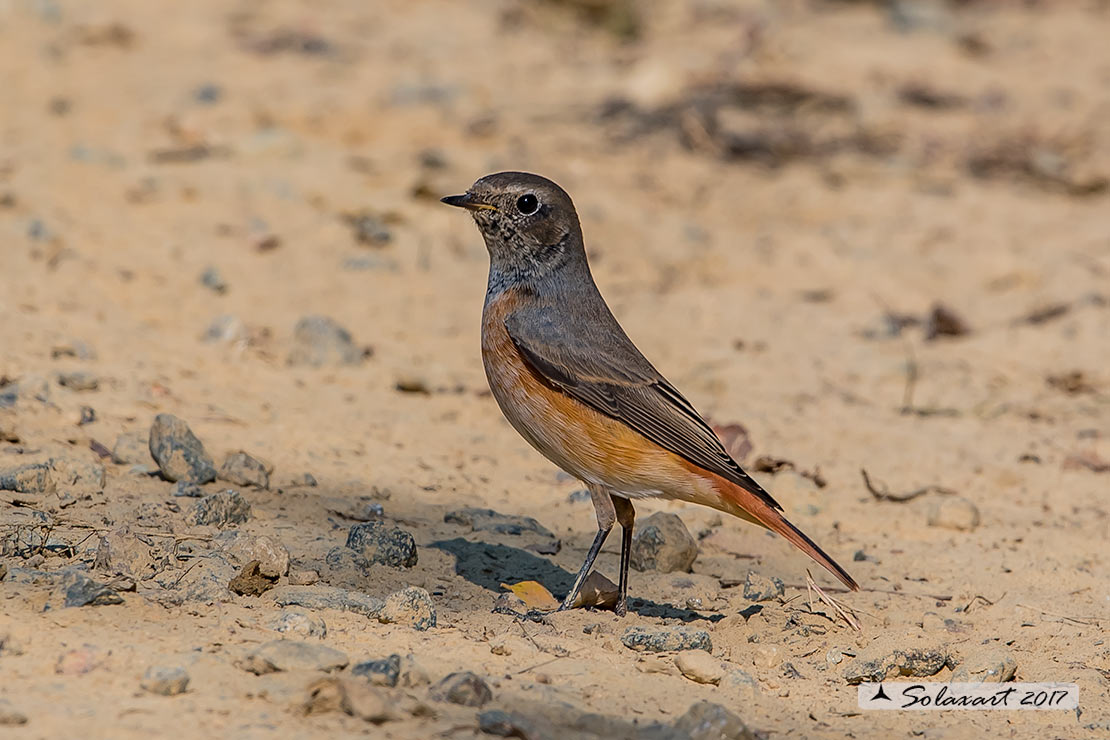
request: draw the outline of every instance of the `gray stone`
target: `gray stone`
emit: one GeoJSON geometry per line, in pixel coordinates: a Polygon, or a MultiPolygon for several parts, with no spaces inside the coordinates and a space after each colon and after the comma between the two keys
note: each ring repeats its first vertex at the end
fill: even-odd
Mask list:
{"type": "Polygon", "coordinates": [[[318,638],[324,638],[327,633],[327,627],[323,618],[315,615],[303,608],[295,606],[286,606],[269,623],[269,628],[278,632],[292,635],[303,638],[311,637],[318,638]]]}
{"type": "Polygon", "coordinates": [[[679,738],[691,740],[755,740],[755,735],[746,726],[741,718],[719,704],[706,701],[700,701],[691,706],[686,713],[674,723],[673,728],[679,738]]]}
{"type": "Polygon", "coordinates": [[[29,494],[50,493],[56,490],[50,463],[33,463],[0,470],[0,490],[5,490],[29,494]]]}
{"type": "Polygon", "coordinates": [[[184,421],[170,414],[159,414],[152,425],[149,437],[149,449],[163,476],[170,481],[186,480],[203,484],[215,480],[217,472],[213,462],[201,443],[184,421]]]}
{"type": "Polygon", "coordinates": [[[431,688],[430,693],[431,698],[436,701],[442,701],[470,707],[479,707],[489,702],[492,698],[492,692],[486,682],[480,676],[468,671],[449,674],[431,688]]]}
{"type": "Polygon", "coordinates": [[[128,464],[133,465],[146,464],[153,465],[154,461],[150,452],[149,433],[139,432],[126,432],[119,435],[112,450],[112,461],[117,464],[128,464]]]}
{"type": "Polygon", "coordinates": [[[288,356],[287,363],[294,366],[303,365],[318,367],[328,365],[356,365],[362,362],[364,355],[363,351],[355,345],[349,332],[330,318],[321,316],[307,316],[299,320],[294,330],[293,347],[288,356]]]}
{"type": "Polygon", "coordinates": [[[140,686],[145,690],[151,693],[166,696],[174,696],[185,692],[187,688],[190,678],[186,670],[179,666],[152,666],[145,671],[140,686]]]}
{"type": "Polygon", "coordinates": [[[98,389],[98,380],[96,376],[91,373],[83,371],[68,372],[60,373],[57,378],[59,385],[74,391],[92,391],[98,389]]]}
{"type": "Polygon", "coordinates": [[[849,684],[857,684],[863,682],[880,682],[891,676],[903,676],[924,677],[933,676],[946,666],[954,663],[945,649],[938,647],[891,648],[884,642],[872,645],[860,652],[858,656],[846,665],[842,674],[849,684]]]}
{"type": "Polygon", "coordinates": [[[190,564],[184,572],[168,573],[158,579],[167,588],[172,589],[164,600],[170,603],[182,603],[189,602],[210,603],[231,601],[233,597],[228,587],[229,582],[237,575],[237,568],[219,555],[208,555],[190,564]]]}
{"type": "Polygon", "coordinates": [[[471,528],[471,531],[488,531],[508,535],[521,535],[527,533],[534,533],[552,538],[553,534],[532,517],[502,514],[490,509],[469,507],[448,512],[444,517],[444,522],[457,524],[471,528]]]}
{"type": "Polygon", "coordinates": [[[249,519],[251,512],[250,504],[236,491],[229,489],[224,491],[206,496],[199,500],[195,505],[189,516],[190,523],[198,525],[212,525],[222,529],[237,524],[241,524],[249,519]]]}
{"type": "Polygon", "coordinates": [[[772,600],[784,595],[785,587],[781,579],[774,577],[769,578],[749,570],[746,577],[743,592],[744,598],[755,602],[772,600]]]}
{"type": "Polygon", "coordinates": [[[399,528],[389,528],[380,521],[355,524],[350,528],[346,546],[374,563],[379,563],[395,567],[412,567],[416,565],[418,556],[414,539],[411,534],[399,528]]]}
{"type": "Polygon", "coordinates": [[[316,478],[311,473],[305,472],[293,478],[290,483],[291,486],[302,487],[316,487],[318,484],[316,478]]]}
{"type": "Polygon", "coordinates": [[[248,654],[239,665],[245,670],[260,675],[277,671],[308,670],[328,672],[344,668],[349,662],[348,656],[340,651],[322,644],[291,640],[276,640],[261,644],[248,654]]]}
{"type": "Polygon", "coordinates": [[[930,505],[927,516],[927,525],[961,531],[972,531],[977,528],[980,522],[980,513],[975,504],[965,498],[957,496],[947,496],[934,500],[930,505]]]}
{"type": "Polygon", "coordinates": [[[365,594],[327,586],[280,586],[270,591],[276,603],[282,606],[294,605],[312,609],[333,609],[358,613],[375,619],[383,607],[383,600],[365,594]]]}
{"type": "Polygon", "coordinates": [[[393,623],[409,625],[419,631],[425,631],[436,625],[436,609],[430,594],[424,588],[414,587],[408,587],[388,596],[378,616],[379,621],[383,623],[393,623]]]}
{"type": "Polygon", "coordinates": [[[174,497],[202,498],[206,495],[205,490],[199,485],[190,481],[180,480],[171,485],[170,493],[174,497]]]}
{"type": "Polygon", "coordinates": [[[128,525],[124,525],[108,532],[100,538],[94,562],[94,569],[113,575],[125,575],[139,581],[151,578],[155,573],[159,561],[154,555],[153,540],[146,536],[134,533],[128,525]]]}
{"type": "Polygon", "coordinates": [[[688,650],[704,650],[712,653],[712,642],[708,632],[701,630],[693,630],[685,627],[665,628],[652,630],[642,627],[630,627],[623,634],[621,640],[626,647],[638,652],[666,652],[688,650]]]}
{"type": "Polygon", "coordinates": [[[679,517],[675,514],[664,512],[657,512],[638,523],[632,545],[630,562],[633,568],[640,571],[651,570],[662,572],[688,572],[697,556],[697,544],[679,517]]]}
{"type": "Polygon", "coordinates": [[[104,584],[96,581],[81,573],[72,571],[66,573],[61,579],[56,596],[50,599],[46,609],[55,608],[59,605],[65,608],[88,606],[121,605],[124,600],[115,590],[104,584]]]}
{"type": "Polygon", "coordinates": [[[214,266],[207,266],[201,274],[199,280],[202,285],[221,295],[227,292],[228,286],[218,268],[214,266]]]}
{"type": "Polygon", "coordinates": [[[371,563],[361,555],[347,547],[335,547],[330,550],[325,557],[324,566],[321,570],[321,576],[328,584],[360,589],[366,582],[372,567],[371,563]]]}
{"type": "Polygon", "coordinates": [[[328,512],[344,518],[358,522],[364,522],[381,520],[384,516],[384,508],[382,504],[372,500],[366,496],[361,496],[355,499],[343,498],[329,499],[323,504],[328,512]]]}
{"type": "MultiPolygon", "coordinates": [[[[218,103],[223,97],[223,90],[219,85],[212,83],[205,83],[196,88],[193,92],[193,99],[198,102],[204,104],[211,104],[218,103]]],[[[205,276],[210,271],[214,271],[216,268],[210,267],[205,272],[205,276]]],[[[205,282],[206,286],[209,283],[205,282]]],[[[217,291],[222,293],[224,291],[217,291]]]]}
{"type": "Polygon", "coordinates": [[[239,485],[268,489],[270,482],[271,467],[242,451],[238,451],[228,455],[220,469],[218,475],[220,479],[239,485]]]}
{"type": "Polygon", "coordinates": [[[280,542],[267,535],[254,535],[236,531],[222,533],[216,540],[235,564],[244,565],[252,561],[259,561],[259,573],[266,578],[275,579],[288,574],[290,565],[290,553],[280,542]]]}
{"type": "Polygon", "coordinates": [[[373,685],[393,687],[397,685],[400,675],[401,659],[399,655],[394,654],[385,659],[366,661],[355,665],[351,670],[352,675],[364,677],[373,685]]]}

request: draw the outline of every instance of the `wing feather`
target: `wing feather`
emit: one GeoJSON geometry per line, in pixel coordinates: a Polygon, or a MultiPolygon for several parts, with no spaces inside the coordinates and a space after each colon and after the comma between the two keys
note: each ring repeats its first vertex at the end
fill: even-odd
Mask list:
{"type": "Polygon", "coordinates": [[[575,343],[563,341],[557,324],[522,320],[511,315],[504,323],[510,338],[528,365],[550,385],[603,414],[624,424],[653,442],[694,464],[737,484],[777,510],[782,507],[732,459],[715,433],[694,408],[635,348],[621,331],[617,343],[609,342],[600,345],[619,347],[616,355],[579,351],[575,343]]]}

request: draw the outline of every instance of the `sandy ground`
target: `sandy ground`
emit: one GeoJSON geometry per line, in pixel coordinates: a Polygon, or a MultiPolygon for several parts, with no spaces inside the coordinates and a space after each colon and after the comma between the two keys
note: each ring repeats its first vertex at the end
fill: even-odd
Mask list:
{"type": "MultiPolygon", "coordinates": [[[[0,491],[7,582],[0,583],[0,684],[6,737],[478,737],[477,709],[432,700],[422,681],[469,669],[489,682],[493,709],[598,713],[641,725],[672,722],[700,699],[725,705],[761,737],[1095,737],[1109,733],[1110,343],[1110,13],[1104,3],[744,2],[645,3],[592,15],[567,2],[95,2],[7,0],[0,4],[0,392],[0,470],[48,459],[105,466],[105,483],[41,494],[0,491]],[[757,456],[792,460],[796,469],[757,474],[802,528],[852,571],[864,590],[848,595],[781,540],[707,510],[658,502],[639,510],[677,512],[700,543],[692,574],[633,573],[630,615],[578,610],[538,623],[491,613],[501,582],[538,578],[560,595],[594,535],[591,504],[570,496],[579,488],[517,438],[488,396],[477,347],[487,255],[470,219],[435,202],[489,172],[508,168],[543,172],[576,198],[598,283],[631,336],[663,372],[713,421],[745,425],[757,456]],[[96,454],[126,432],[145,434],[159,412],[184,418],[217,462],[241,449],[274,465],[269,491],[218,481],[204,491],[240,490],[253,511],[239,531],[280,541],[298,571],[381,598],[409,584],[431,592],[438,624],[427,632],[327,608],[324,643],[358,661],[408,654],[406,686],[384,690],[395,716],[379,726],[339,712],[302,712],[313,670],[254,675],[239,667],[244,656],[278,634],[273,594],[173,600],[174,584],[218,548],[218,529],[186,523],[195,499],[172,497],[170,482],[96,454]],[[935,681],[996,662],[1016,664],[1015,680],[1078,682],[1082,712],[860,713],[844,673],[853,660],[901,647],[931,649],[948,659],[935,681]],[[49,573],[93,564],[100,537],[127,524],[144,534],[162,569],[115,605],[59,608],[49,573]],[[323,562],[354,522],[340,515],[360,502],[381,503],[386,521],[413,533],[420,560],[411,570],[375,565],[352,586],[323,562]],[[675,670],[672,654],[641,655],[620,643],[626,627],[670,628],[683,623],[712,635],[713,655],[759,687],[697,684],[675,670]],[[353,365],[288,365],[298,319],[331,316],[369,356],[353,365]],[[534,517],[563,543],[556,556],[525,549],[540,540],[444,523],[444,513],[469,505],[534,517]],[[166,698],[139,687],[149,666],[182,666],[191,677],[187,692],[166,698]],[[859,615],[859,633],[805,593],[805,569],[859,615]],[[753,607],[740,586],[749,570],[785,581],[784,595],[753,607]],[[934,304],[960,317],[966,333],[927,339],[934,304]],[[879,500],[865,489],[860,468],[895,493],[940,486],[906,502],[879,500]],[[351,213],[389,238],[357,241],[351,213]],[[59,385],[59,374],[79,372],[97,388],[59,385]],[[204,340],[218,316],[233,316],[222,339],[204,340]],[[223,293],[201,284],[208,267],[219,271],[223,293]],[[484,570],[472,564],[491,551],[508,555],[484,570]]],[[[617,536],[599,558],[600,571],[616,577],[617,536]]]]}

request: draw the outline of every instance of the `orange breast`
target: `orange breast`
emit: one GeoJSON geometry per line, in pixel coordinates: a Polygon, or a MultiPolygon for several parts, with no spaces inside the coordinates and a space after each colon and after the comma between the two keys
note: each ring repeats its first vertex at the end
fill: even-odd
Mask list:
{"type": "Polygon", "coordinates": [[[710,481],[692,471],[683,459],[657,445],[625,425],[551,387],[526,364],[510,338],[504,324],[505,318],[521,305],[521,299],[510,290],[487,302],[483,317],[482,352],[486,374],[493,394],[507,420],[532,446],[569,474],[587,483],[602,485],[613,491],[631,497],[658,496],[683,499],[716,507],[720,507],[720,495],[710,481]]]}

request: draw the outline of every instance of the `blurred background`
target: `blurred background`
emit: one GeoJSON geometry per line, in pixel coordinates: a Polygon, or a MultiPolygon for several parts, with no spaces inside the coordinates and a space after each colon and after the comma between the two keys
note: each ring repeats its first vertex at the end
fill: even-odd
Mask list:
{"type": "MultiPolygon", "coordinates": [[[[215,456],[243,448],[273,465],[273,490],[252,492],[256,530],[281,537],[296,563],[319,570],[324,552],[344,539],[320,501],[372,495],[424,545],[452,532],[443,511],[470,504],[538,518],[564,539],[559,566],[573,570],[594,531],[589,505],[503,422],[486,388],[477,346],[487,255],[471,220],[437,201],[495,170],[529,170],[557,180],[576,200],[598,286],[640,349],[716,423],[742,426],[733,449],[809,532],[875,592],[859,596],[867,638],[841,632],[793,646],[789,610],[769,607],[762,629],[735,615],[745,603],[725,581],[752,566],[798,585],[804,564],[786,546],[701,510],[673,506],[700,540],[694,572],[715,588],[734,631],[713,640],[760,685],[748,720],[761,729],[844,736],[843,683],[828,648],[861,649],[876,633],[925,634],[931,609],[960,623],[930,640],[1002,647],[1025,680],[1077,680],[1062,654],[1096,668],[1075,669],[1105,696],[1108,651],[1090,635],[1100,622],[1052,621],[1037,608],[1104,614],[1110,458],[1110,4],[1102,0],[702,0],[292,1],[0,0],[0,469],[49,455],[99,459],[121,434],[145,434],[155,413],[181,415],[215,456]],[[860,467],[897,493],[936,485],[946,490],[897,505],[866,489],[860,467]],[[890,595],[904,586],[949,597],[932,601],[890,595]],[[782,653],[753,660],[753,634],[782,653]],[[310,471],[319,488],[280,493],[310,471]]],[[[457,576],[455,557],[430,548],[415,571],[372,576],[365,591],[417,582],[434,592],[447,633],[400,640],[400,650],[424,651],[495,674],[526,667],[478,646],[494,595],[457,576]]],[[[167,483],[108,460],[106,483],[67,512],[68,542],[129,518],[180,533],[167,483]]],[[[609,698],[593,709],[652,721],[677,713],[713,688],[642,667],[619,645],[603,654],[609,698]]],[[[53,660],[54,644],[94,629],[71,617],[26,640],[26,660],[53,660]]],[[[590,705],[591,669],[532,686],[548,700],[590,705]]],[[[143,665],[139,647],[116,649],[117,675],[102,691],[128,696],[143,665]]],[[[135,644],[174,646],[161,609],[134,616],[135,644]]],[[[266,713],[200,690],[190,711],[230,713],[264,725],[266,713]]],[[[54,696],[27,671],[22,707],[32,719],[54,696]]],[[[195,670],[223,688],[244,674],[225,660],[195,670]]],[[[637,573],[631,589],[672,605],[680,595],[637,573]]],[[[194,623],[216,618],[209,642],[242,640],[202,606],[194,623]]],[[[437,721],[408,718],[396,736],[425,736],[437,721]]],[[[56,722],[108,712],[91,699],[56,722]]],[[[147,732],[165,710],[144,707],[135,726],[147,732]]],[[[901,719],[883,718],[886,732],[908,732],[901,719]]]]}

